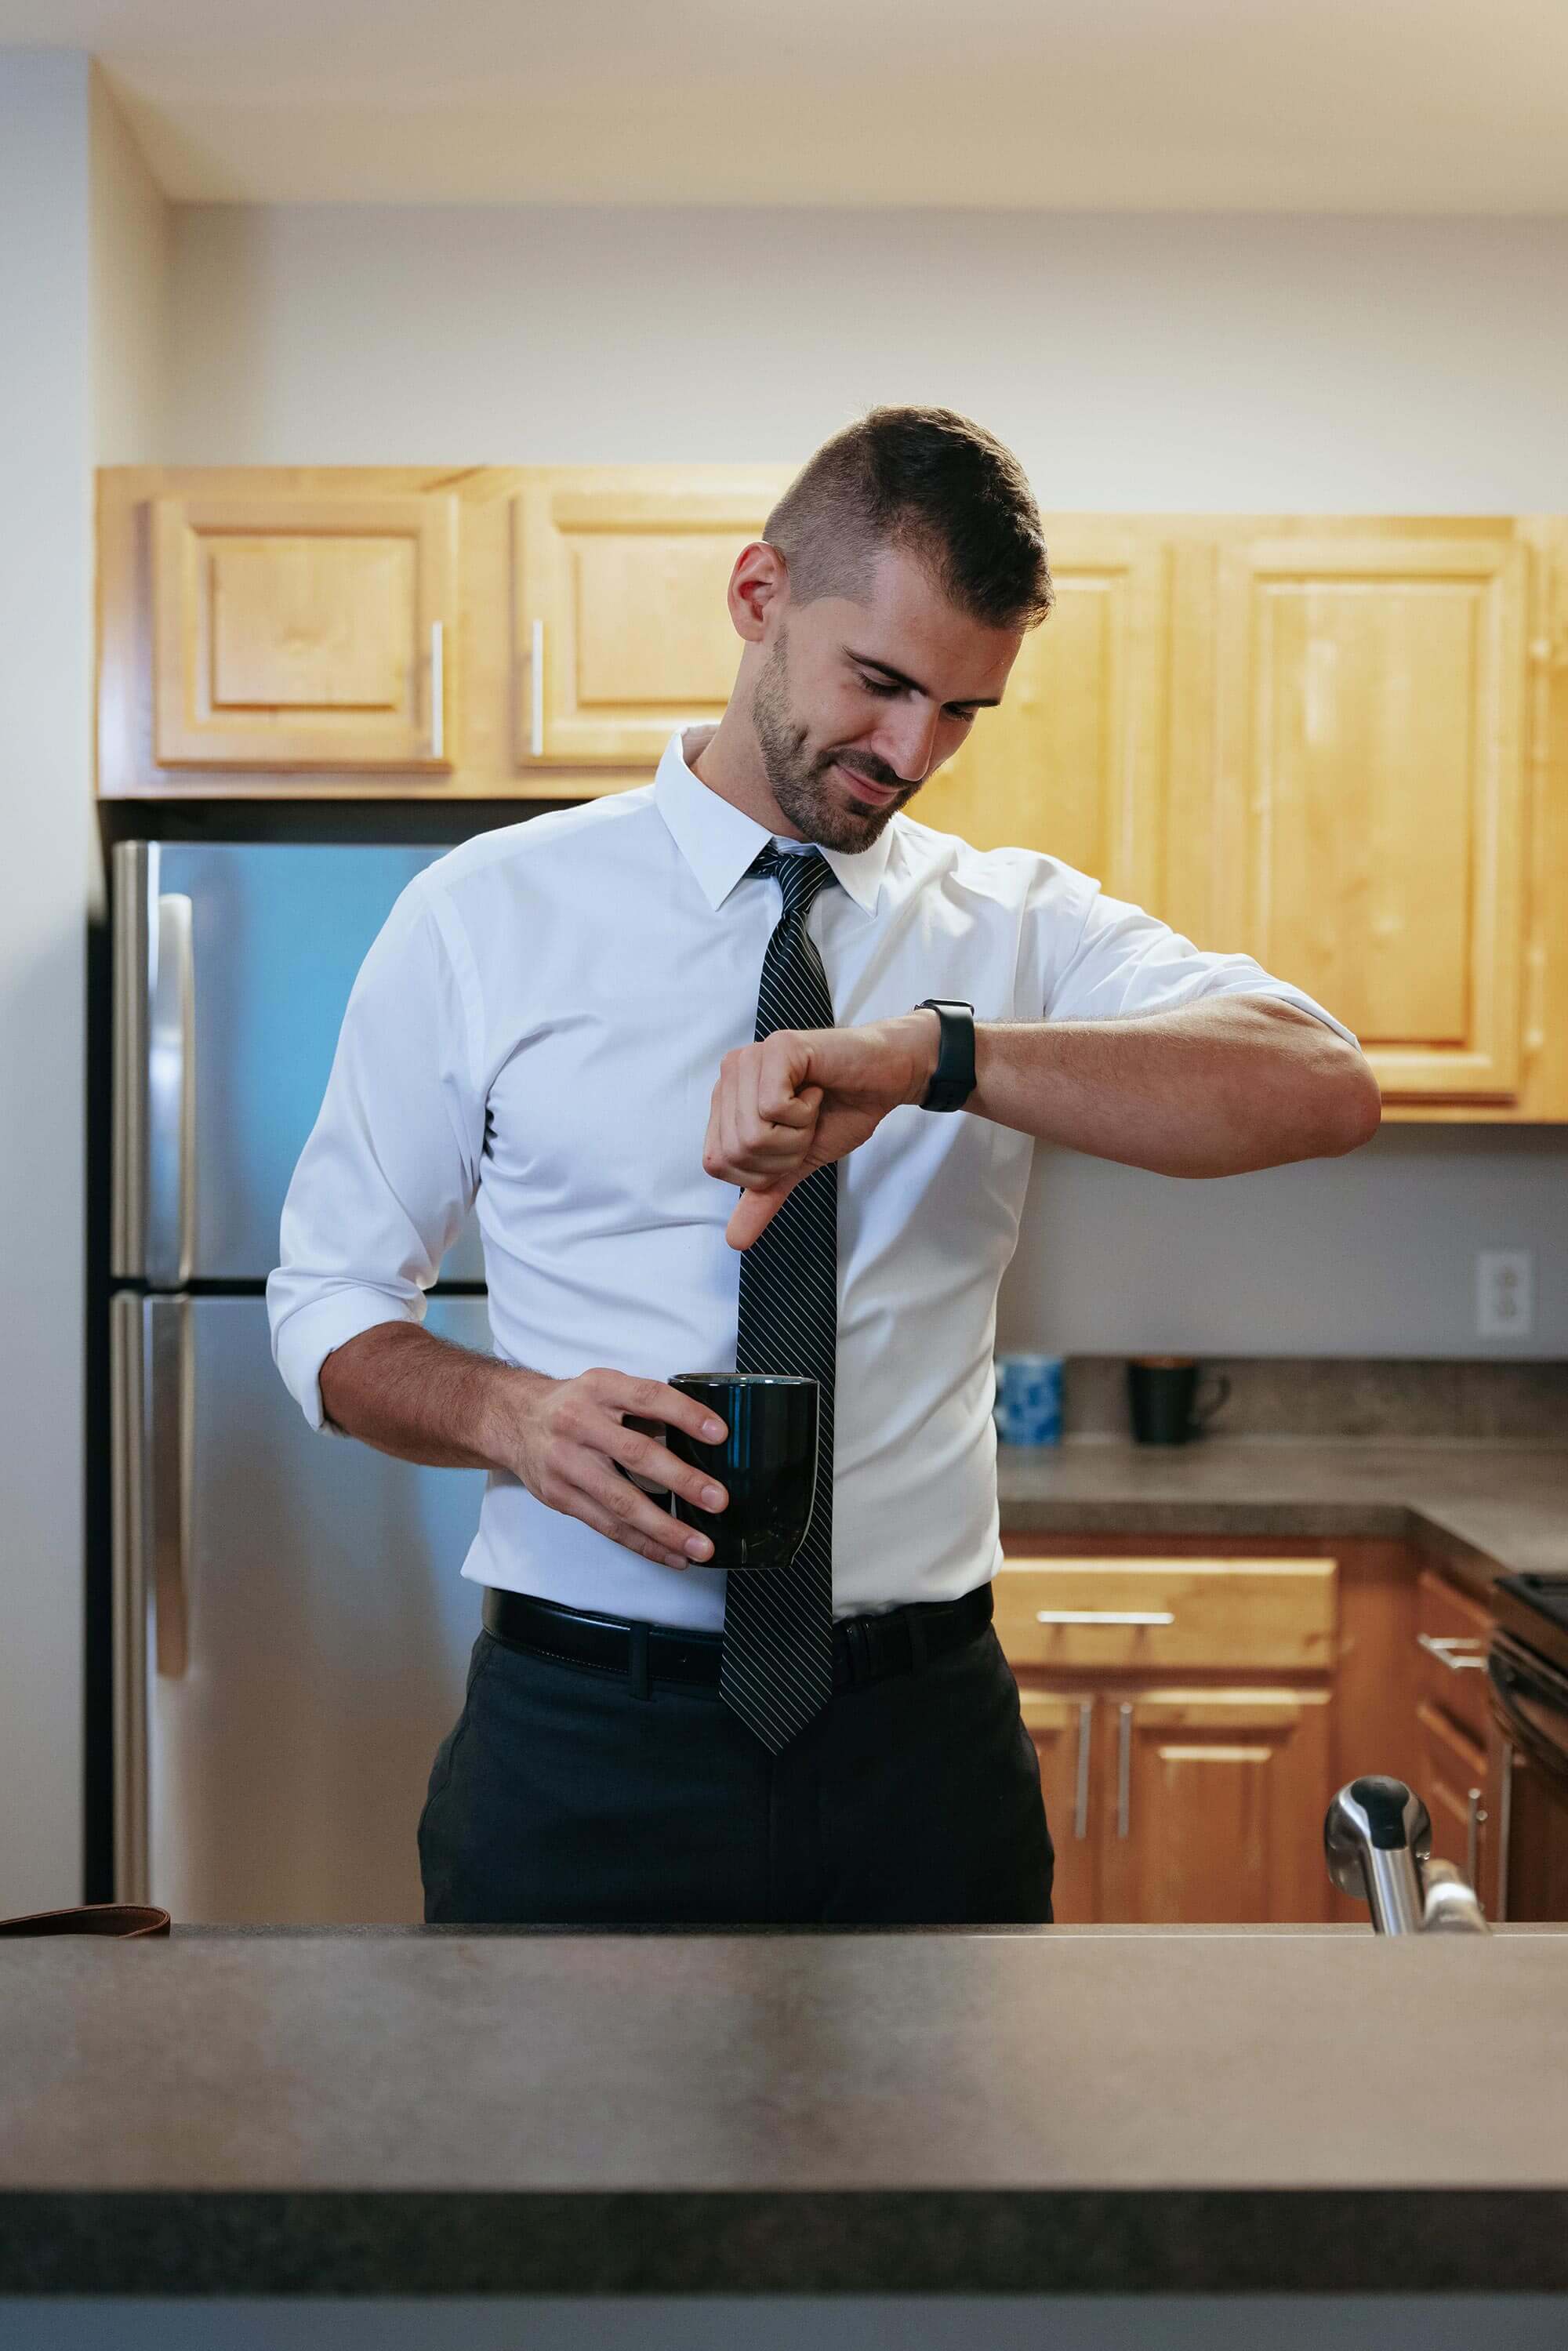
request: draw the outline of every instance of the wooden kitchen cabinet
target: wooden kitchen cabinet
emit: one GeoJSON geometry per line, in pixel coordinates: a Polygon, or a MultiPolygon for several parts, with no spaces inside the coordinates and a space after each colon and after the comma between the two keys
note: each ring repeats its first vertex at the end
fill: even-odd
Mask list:
{"type": "Polygon", "coordinates": [[[1059,1923],[1236,1923],[1320,1921],[1328,1914],[1330,1891],[1321,1857],[1321,1832],[1331,1773],[1329,1688],[1152,1688],[1111,1683],[1069,1692],[1020,1686],[1021,1716],[1040,1755],[1042,1790],[1056,1856],[1054,1910],[1059,1923]]]}
{"type": "Polygon", "coordinates": [[[152,753],[160,767],[242,769],[448,768],[453,764],[446,665],[456,641],[456,501],[449,494],[258,494],[230,486],[159,496],[152,502],[152,753]]]}
{"type": "Polygon", "coordinates": [[[1102,1917],[1113,1923],[1314,1922],[1326,1917],[1328,1886],[1322,1856],[1322,1792],[1329,1771],[1329,1691],[1319,1688],[1127,1690],[1112,1694],[1105,1709],[1115,1720],[1101,1767],[1108,1816],[1103,1833],[1102,1917]]]}
{"type": "MultiPolygon", "coordinates": [[[[1055,515],[1047,522],[1058,607],[1022,643],[1007,696],[915,803],[915,817],[984,846],[1015,845],[1059,855],[1212,950],[1242,949],[1316,994],[1363,1037],[1393,1119],[1568,1121],[1568,524],[1563,519],[1055,515]]],[[[787,465],[104,470],[99,476],[99,792],[103,799],[575,799],[645,783],[674,727],[721,715],[740,654],[725,601],[730,568],[791,476],[787,465]]]]}
{"type": "Polygon", "coordinates": [[[742,647],[727,611],[727,590],[736,558],[747,540],[760,536],[766,516],[791,477],[789,468],[625,466],[529,469],[512,496],[515,755],[518,768],[611,764],[654,765],[676,726],[717,720],[728,702],[742,647]]]}
{"type": "Polygon", "coordinates": [[[1338,1647],[1338,1562],[1332,1557],[1050,1556],[1012,1537],[995,1584],[997,1634],[1019,1681],[1022,1719],[1036,1745],[1057,1861],[1055,1911],[1061,1922],[1318,1921],[1330,1915],[1331,1892],[1321,1857],[1322,1819],[1333,1786],[1330,1677],[1338,1647]]]}
{"type": "Polygon", "coordinates": [[[1485,1745],[1476,1741],[1424,1698],[1416,1706],[1421,1760],[1416,1787],[1432,1820],[1432,1854],[1457,1865],[1474,1887],[1488,1915],[1495,1915],[1494,1814],[1490,1768],[1485,1745]]]}
{"type": "Polygon", "coordinates": [[[1042,1795],[1054,1851],[1053,1910],[1059,1923],[1088,1923],[1102,1917],[1101,1867],[1103,1840],[1094,1779],[1096,1694],[1090,1692],[1069,1696],[1025,1686],[1019,1692],[1020,1714],[1040,1759],[1042,1795]]]}
{"type": "Polygon", "coordinates": [[[1500,1810],[1489,1749],[1490,1727],[1485,1660],[1492,1628],[1492,1614],[1480,1600],[1429,1566],[1421,1569],[1416,1581],[1417,1776],[1413,1783],[1427,1807],[1432,1821],[1432,1851],[1463,1870],[1490,1916],[1497,1916],[1497,1833],[1500,1810]]]}
{"type": "Polygon", "coordinates": [[[1169,550],[1162,529],[1132,517],[1105,519],[1079,516],[1049,520],[1046,530],[1057,603],[1049,620],[1024,638],[1000,709],[980,713],[962,749],[923,789],[911,813],[981,848],[1019,846],[1051,854],[1099,879],[1107,892],[1163,913],[1167,782],[1167,686],[1172,663],[1169,550]]]}
{"type": "Polygon", "coordinates": [[[1528,552],[1509,526],[1439,534],[1436,527],[1354,527],[1344,521],[1317,536],[1309,528],[1220,544],[1215,633],[1214,945],[1239,946],[1325,1003],[1358,1033],[1388,1101],[1515,1102],[1521,1080],[1530,583],[1528,552]]]}

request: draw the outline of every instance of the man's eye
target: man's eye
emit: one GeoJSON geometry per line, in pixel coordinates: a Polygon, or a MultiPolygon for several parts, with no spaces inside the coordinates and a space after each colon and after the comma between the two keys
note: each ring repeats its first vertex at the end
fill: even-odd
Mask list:
{"type": "Polygon", "coordinates": [[[892,696],[902,690],[898,685],[862,676],[861,682],[864,688],[874,695],[885,697],[892,696]]]}

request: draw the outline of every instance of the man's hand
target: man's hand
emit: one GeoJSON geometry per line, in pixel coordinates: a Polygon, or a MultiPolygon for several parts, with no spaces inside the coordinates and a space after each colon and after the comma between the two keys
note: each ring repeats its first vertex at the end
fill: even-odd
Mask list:
{"type": "Polygon", "coordinates": [[[922,1101],[936,1068],[941,1029],[936,1012],[923,1008],[897,1018],[852,1028],[776,1031],[763,1041],[726,1054],[714,1089],[702,1163],[708,1176],[746,1187],[726,1229],[731,1247],[745,1250],[757,1239],[797,1183],[821,1166],[834,1163],[864,1142],[891,1110],[922,1101]]]}
{"type": "Polygon", "coordinates": [[[657,1381],[597,1367],[566,1381],[525,1374],[531,1385],[505,1395],[502,1424],[491,1423],[491,1440],[530,1492],[549,1507],[578,1519],[632,1551],[677,1569],[709,1560],[713,1544],[650,1499],[623,1470],[712,1514],[728,1504],[725,1489],[674,1455],[632,1417],[679,1426],[699,1442],[717,1442],[726,1433],[724,1423],[696,1399],[657,1381]]]}
{"type": "Polygon", "coordinates": [[[712,1557],[709,1540],[655,1504],[632,1480],[639,1477],[712,1514],[727,1506],[725,1488],[675,1457],[636,1418],[681,1428],[700,1442],[716,1443],[727,1434],[724,1422],[695,1398],[654,1380],[601,1367],[562,1380],[462,1348],[405,1321],[373,1325],[329,1353],[320,1367],[320,1391],[325,1416],[341,1431],[400,1458],[439,1466],[496,1468],[516,1476],[546,1506],[579,1519],[630,1551],[677,1569],[712,1557]]]}

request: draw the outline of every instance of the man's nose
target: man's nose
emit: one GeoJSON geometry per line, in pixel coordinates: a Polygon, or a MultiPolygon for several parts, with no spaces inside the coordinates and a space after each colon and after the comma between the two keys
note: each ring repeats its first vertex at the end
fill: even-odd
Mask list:
{"type": "Polygon", "coordinates": [[[940,712],[931,705],[900,713],[883,731],[883,756],[904,784],[923,782],[931,764],[940,712]]]}

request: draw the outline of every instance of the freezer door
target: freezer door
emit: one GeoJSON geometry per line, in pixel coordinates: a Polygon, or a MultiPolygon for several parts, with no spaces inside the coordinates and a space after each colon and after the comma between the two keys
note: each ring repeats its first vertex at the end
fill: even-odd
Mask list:
{"type": "MultiPolygon", "coordinates": [[[[427,847],[125,842],[114,851],[115,1091],[112,1272],[172,1290],[189,1281],[263,1280],[277,1261],[281,1205],[297,1160],[319,1109],[348,997],[361,961],[403,886],[443,852],[427,847]]],[[[444,1282],[484,1280],[478,1228],[471,1216],[440,1269],[444,1282]]]]}
{"type": "MultiPolygon", "coordinates": [[[[484,1473],[417,1468],[308,1427],[272,1364],[263,1300],[119,1295],[114,1299],[117,1890],[121,1899],[151,1899],[190,1922],[419,1922],[423,1908],[415,1836],[434,1752],[461,1709],[467,1661],[479,1625],[479,1589],[459,1576],[484,1492],[484,1473]]],[[[435,1297],[427,1322],[435,1333],[488,1353],[490,1343],[483,1300],[435,1297]]]]}

